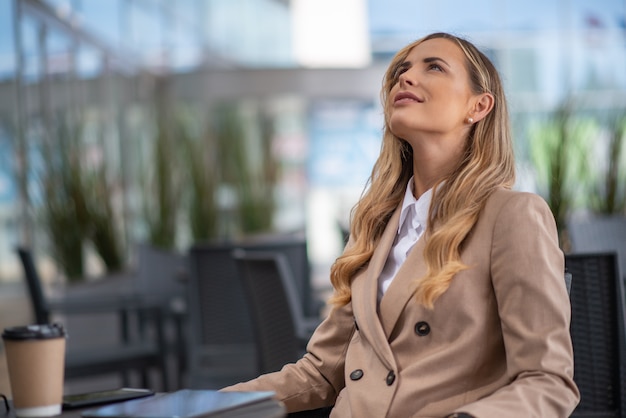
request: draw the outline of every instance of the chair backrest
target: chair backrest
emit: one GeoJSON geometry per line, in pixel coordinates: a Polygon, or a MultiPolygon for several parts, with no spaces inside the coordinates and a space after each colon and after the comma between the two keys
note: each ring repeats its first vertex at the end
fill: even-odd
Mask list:
{"type": "Polygon", "coordinates": [[[239,249],[232,253],[239,272],[239,277],[248,300],[257,349],[257,357],[260,374],[280,370],[285,364],[296,361],[300,356],[300,343],[296,331],[302,319],[297,292],[291,274],[290,267],[285,255],[278,252],[252,252],[239,249]]]}
{"type": "MultiPolygon", "coordinates": [[[[250,252],[263,252],[270,249],[283,253],[289,262],[300,267],[303,275],[308,271],[308,260],[306,254],[306,240],[293,236],[273,237],[241,242],[211,242],[197,243],[190,247],[187,255],[189,266],[190,279],[188,284],[187,303],[189,324],[188,365],[190,385],[196,388],[214,389],[259,375],[255,354],[255,340],[249,307],[232,254],[234,249],[242,248],[250,252]]],[[[308,275],[291,279],[295,282],[308,280],[308,275]]]]}
{"type": "Polygon", "coordinates": [[[311,270],[308,255],[308,248],[305,236],[281,234],[238,243],[237,247],[242,248],[248,251],[279,252],[285,255],[292,273],[293,282],[296,286],[296,290],[304,315],[315,316],[319,315],[319,310],[324,302],[315,300],[312,289],[311,276],[311,270]]]}
{"type": "Polygon", "coordinates": [[[189,249],[188,255],[190,278],[187,291],[187,307],[189,326],[187,350],[189,387],[201,389],[216,389],[255,377],[257,365],[254,355],[254,340],[249,312],[242,288],[237,276],[237,269],[231,254],[234,247],[232,243],[197,243],[189,249]]]}
{"type": "Polygon", "coordinates": [[[252,327],[248,308],[232,254],[234,249],[241,248],[248,252],[279,252],[284,254],[291,270],[293,283],[302,310],[306,312],[306,301],[311,298],[306,240],[295,237],[281,237],[269,239],[243,242],[196,243],[189,249],[188,256],[190,280],[188,299],[192,332],[191,338],[200,344],[243,343],[253,343],[252,327]]]}
{"type": "Polygon", "coordinates": [[[587,218],[573,218],[569,219],[567,225],[572,247],[572,252],[579,253],[616,252],[618,256],[620,273],[622,278],[626,273],[626,218],[623,216],[596,216],[587,218]]]}
{"type": "Polygon", "coordinates": [[[28,249],[24,247],[18,247],[16,250],[20,258],[22,264],[27,285],[31,301],[35,316],[35,320],[37,324],[44,324],[49,322],[50,318],[50,312],[46,297],[45,296],[40,278],[34,263],[32,252],[28,249]]]}
{"type": "Polygon", "coordinates": [[[230,243],[222,244],[205,244],[192,246],[189,252],[190,272],[189,300],[190,318],[192,329],[191,338],[201,344],[222,344],[253,343],[252,329],[248,307],[243,296],[243,290],[237,276],[237,269],[231,255],[235,247],[230,243]]]}
{"type": "Polygon", "coordinates": [[[173,309],[177,308],[176,304],[184,303],[186,290],[184,279],[188,278],[187,271],[188,264],[185,255],[172,251],[162,249],[146,244],[142,244],[137,246],[137,276],[134,282],[134,290],[143,297],[147,299],[161,304],[166,307],[173,309]]]}
{"type": "Polygon", "coordinates": [[[626,346],[624,332],[624,301],[623,284],[618,275],[617,268],[617,257],[615,253],[589,253],[587,254],[566,254],[565,259],[566,268],[572,275],[570,296],[572,311],[571,330],[574,352],[574,379],[581,393],[581,401],[571,417],[593,416],[620,417],[626,413],[626,389],[624,377],[625,355],[626,346]]]}

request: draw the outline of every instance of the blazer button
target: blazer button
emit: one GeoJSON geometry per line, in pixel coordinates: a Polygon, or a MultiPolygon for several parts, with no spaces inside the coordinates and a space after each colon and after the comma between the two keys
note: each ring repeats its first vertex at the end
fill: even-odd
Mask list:
{"type": "Polygon", "coordinates": [[[350,373],[350,379],[354,381],[356,381],[362,378],[364,374],[364,372],[360,369],[356,369],[350,373]]]}
{"type": "Polygon", "coordinates": [[[421,321],[415,325],[415,333],[419,336],[425,336],[429,334],[431,329],[429,324],[427,322],[421,321]]]}
{"type": "Polygon", "coordinates": [[[389,387],[390,386],[394,383],[395,379],[395,374],[393,370],[390,370],[386,378],[386,383],[389,387]]]}

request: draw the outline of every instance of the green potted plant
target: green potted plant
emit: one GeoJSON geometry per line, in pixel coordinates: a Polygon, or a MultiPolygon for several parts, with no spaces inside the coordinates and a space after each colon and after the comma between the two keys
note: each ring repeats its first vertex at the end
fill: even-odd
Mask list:
{"type": "Polygon", "coordinates": [[[536,125],[531,131],[531,156],[537,175],[537,181],[540,191],[545,197],[556,221],[561,247],[566,250],[570,247],[566,224],[568,215],[577,203],[576,199],[588,176],[588,168],[586,160],[588,139],[596,128],[593,122],[580,117],[574,117],[572,105],[569,101],[557,109],[546,122],[536,125]]]}
{"type": "Polygon", "coordinates": [[[179,214],[178,210],[182,193],[180,181],[180,147],[176,144],[175,129],[176,128],[169,104],[163,91],[160,91],[156,98],[157,103],[155,115],[155,131],[151,148],[148,154],[148,160],[143,162],[143,188],[143,213],[147,228],[147,243],[163,249],[174,249],[177,241],[177,223],[179,214]]]}
{"type": "Polygon", "coordinates": [[[236,198],[238,233],[244,235],[266,232],[271,229],[275,207],[274,192],[278,169],[278,165],[272,152],[271,145],[273,131],[270,119],[265,115],[254,114],[246,120],[235,103],[219,104],[214,113],[215,119],[214,129],[217,140],[217,146],[220,184],[227,189],[235,192],[236,198]]]}
{"type": "Polygon", "coordinates": [[[84,172],[81,160],[81,152],[80,143],[82,130],[80,124],[72,124],[61,117],[54,132],[55,135],[42,143],[43,171],[40,176],[40,184],[42,192],[42,217],[44,225],[47,231],[53,257],[61,268],[70,282],[82,279],[84,275],[84,242],[88,228],[88,216],[87,199],[85,195],[84,172]]]}
{"type": "Polygon", "coordinates": [[[598,173],[598,178],[591,189],[590,196],[590,207],[594,213],[605,216],[618,215],[624,216],[626,208],[626,153],[624,150],[624,143],[626,140],[626,116],[622,116],[615,119],[610,125],[606,160],[608,160],[608,166],[599,166],[605,168],[598,173]]]}
{"type": "Polygon", "coordinates": [[[179,139],[186,163],[187,195],[187,216],[192,239],[197,242],[211,239],[217,237],[218,211],[216,197],[217,169],[217,158],[210,151],[215,149],[215,144],[212,136],[207,133],[195,135],[191,134],[191,121],[182,118],[178,130],[179,139]]]}
{"type": "Polygon", "coordinates": [[[53,257],[61,267],[70,282],[82,279],[85,275],[85,244],[90,242],[103,263],[108,273],[121,271],[124,267],[124,246],[113,205],[113,197],[105,158],[97,164],[88,165],[85,160],[86,148],[83,136],[83,123],[71,122],[66,119],[60,119],[54,135],[42,144],[43,170],[40,177],[40,184],[43,192],[42,207],[42,218],[47,231],[53,257]]]}
{"type": "Polygon", "coordinates": [[[247,166],[251,168],[244,172],[239,186],[240,200],[240,213],[243,232],[251,234],[269,231],[272,227],[275,208],[274,189],[276,182],[278,170],[278,164],[272,152],[273,127],[271,118],[266,113],[259,113],[254,124],[259,127],[256,142],[260,145],[255,152],[247,155],[248,160],[254,159],[256,163],[249,162],[247,166]]]}
{"type": "Polygon", "coordinates": [[[116,214],[113,208],[113,195],[110,182],[107,176],[107,166],[104,160],[101,166],[92,170],[88,175],[87,208],[89,221],[88,224],[88,237],[104,264],[108,273],[115,273],[123,270],[125,266],[124,247],[123,239],[120,232],[116,214]]]}

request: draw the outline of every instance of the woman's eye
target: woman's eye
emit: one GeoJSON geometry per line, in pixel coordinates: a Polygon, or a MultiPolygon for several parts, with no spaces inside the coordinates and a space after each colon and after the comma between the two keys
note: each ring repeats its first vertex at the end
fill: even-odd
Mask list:
{"type": "Polygon", "coordinates": [[[429,71],[430,70],[433,70],[442,72],[443,70],[443,69],[440,65],[433,63],[428,66],[429,71]]]}

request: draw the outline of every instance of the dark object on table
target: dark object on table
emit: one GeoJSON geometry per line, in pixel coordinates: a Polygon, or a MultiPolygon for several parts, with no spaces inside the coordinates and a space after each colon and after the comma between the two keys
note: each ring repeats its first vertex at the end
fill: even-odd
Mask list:
{"type": "Polygon", "coordinates": [[[149,389],[124,388],[110,390],[66,395],[63,398],[62,406],[64,410],[82,408],[124,401],[152,396],[156,393],[149,389]]]}

